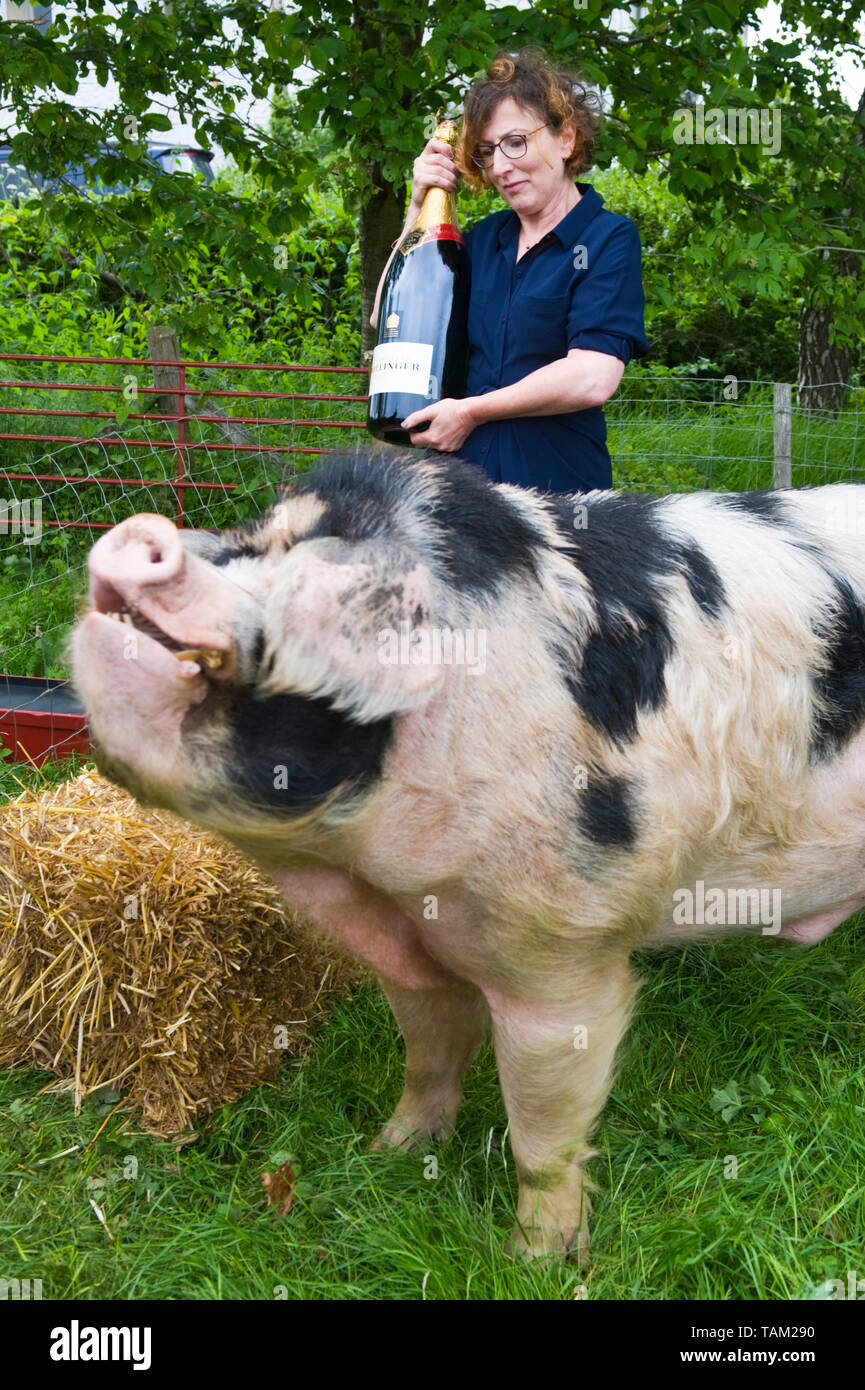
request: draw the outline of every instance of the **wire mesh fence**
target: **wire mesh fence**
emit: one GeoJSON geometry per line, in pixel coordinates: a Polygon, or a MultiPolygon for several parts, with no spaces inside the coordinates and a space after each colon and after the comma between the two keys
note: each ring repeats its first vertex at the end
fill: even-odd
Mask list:
{"type": "MultiPolygon", "coordinates": [[[[0,729],[0,737],[21,756],[39,743],[23,723],[26,711],[51,712],[48,747],[61,752],[76,739],[75,706],[62,686],[68,675],[64,652],[79,596],[86,591],[86,553],[100,532],[136,512],[160,512],[181,525],[216,530],[236,526],[269,505],[279,488],[292,485],[321,453],[364,445],[366,371],[309,364],[283,365],[104,359],[33,359],[0,355],[0,601],[0,729]]],[[[865,389],[850,387],[843,412],[799,411],[789,385],[727,378],[651,374],[632,369],[605,410],[615,487],[661,493],[706,489],[726,491],[858,480],[861,428],[865,389]]]]}

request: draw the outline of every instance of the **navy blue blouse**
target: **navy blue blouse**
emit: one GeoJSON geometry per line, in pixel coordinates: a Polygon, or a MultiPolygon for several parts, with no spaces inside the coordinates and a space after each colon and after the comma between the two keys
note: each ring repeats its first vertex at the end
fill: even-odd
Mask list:
{"type": "MultiPolygon", "coordinates": [[[[516,262],[519,220],[513,208],[490,214],[467,232],[466,243],[471,276],[468,332],[470,351],[466,396],[480,395],[514,383],[540,367],[565,356],[574,347],[613,354],[625,362],[646,355],[640,237],[633,220],[603,209],[603,199],[590,184],[576,183],[582,198],[550,232],[516,262]]],[[[465,440],[458,454],[482,467],[495,480],[558,493],[612,487],[611,459],[606,444],[606,424],[602,406],[571,412],[493,420],[478,426],[465,440]]]]}

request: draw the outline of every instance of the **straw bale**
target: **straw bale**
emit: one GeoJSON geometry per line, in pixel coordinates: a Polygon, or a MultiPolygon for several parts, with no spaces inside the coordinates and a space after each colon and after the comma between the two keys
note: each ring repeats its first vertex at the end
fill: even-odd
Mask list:
{"type": "Polygon", "coordinates": [[[45,1089],[73,1091],[77,1111],[84,1097],[102,1087],[119,1087],[146,1130],[159,1134],[176,1133],[259,1082],[273,1077],[285,1056],[298,1057],[309,1047],[309,1026],[320,1016],[328,994],[344,990],[363,975],[360,967],[287,908],[277,889],[234,848],[164,811],[146,809],[95,772],[89,771],[39,793],[26,791],[0,808],[0,1065],[33,1065],[54,1070],[58,1079],[45,1089]]]}

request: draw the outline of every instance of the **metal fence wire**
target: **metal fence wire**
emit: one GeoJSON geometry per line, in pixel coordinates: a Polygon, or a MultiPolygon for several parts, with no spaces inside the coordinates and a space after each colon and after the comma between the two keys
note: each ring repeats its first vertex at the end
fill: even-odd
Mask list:
{"type": "MultiPolygon", "coordinates": [[[[86,554],[96,535],[137,511],[160,512],[182,526],[219,530],[237,525],[266,507],[280,487],[292,486],[317,456],[365,442],[367,368],[312,364],[197,362],[173,356],[133,359],[4,354],[0,355],[0,739],[17,758],[37,760],[87,747],[81,712],[67,688],[64,649],[78,599],[86,590],[86,554]]],[[[701,490],[737,491],[858,480],[864,389],[848,387],[845,409],[838,413],[799,410],[789,384],[631,369],[605,412],[616,488],[662,493],[701,490]]]]}

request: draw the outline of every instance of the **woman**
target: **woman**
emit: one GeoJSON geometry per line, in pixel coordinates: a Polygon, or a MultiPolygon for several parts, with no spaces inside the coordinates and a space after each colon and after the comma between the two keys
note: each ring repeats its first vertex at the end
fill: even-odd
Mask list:
{"type": "MultiPolygon", "coordinates": [[[[632,220],[603,209],[603,200],[589,183],[574,183],[574,176],[593,167],[599,101],[580,81],[533,55],[499,53],[468,92],[456,158],[445,141],[432,138],[414,164],[411,204],[398,243],[415,219],[430,186],[456,190],[461,174],[475,192],[488,181],[510,206],[478,222],[465,236],[471,279],[468,328],[470,356],[465,399],[446,398],[411,413],[402,421],[414,444],[453,452],[481,466],[495,480],[561,493],[613,486],[602,405],[616,391],[628,360],[649,352],[644,330],[639,235],[632,220]]],[[[371,322],[374,328],[388,261],[379,284],[371,322]]]]}

